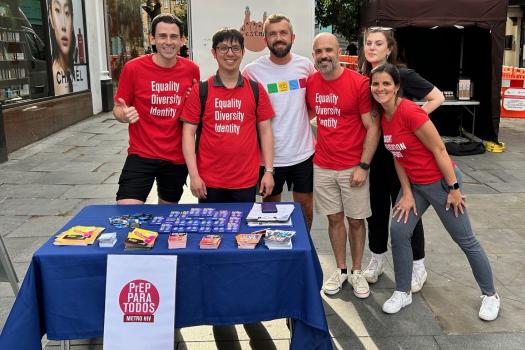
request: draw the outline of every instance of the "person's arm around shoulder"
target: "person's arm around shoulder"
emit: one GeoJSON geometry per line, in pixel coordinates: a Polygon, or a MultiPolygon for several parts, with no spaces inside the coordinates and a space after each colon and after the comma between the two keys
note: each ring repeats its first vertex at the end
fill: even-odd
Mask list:
{"type": "MultiPolygon", "coordinates": [[[[439,134],[433,123],[429,120],[415,130],[415,134],[418,138],[433,155],[440,170],[447,184],[452,185],[457,183],[457,179],[454,172],[453,165],[439,134]]],[[[459,188],[449,191],[447,199],[446,208],[448,210],[452,204],[456,218],[460,213],[463,214],[464,199],[459,188]]]]}
{"type": "Polygon", "coordinates": [[[423,98],[426,102],[421,108],[428,114],[429,114],[438,108],[445,100],[445,98],[442,92],[438,88],[434,86],[434,88],[423,98]]]}
{"type": "Polygon", "coordinates": [[[361,119],[366,130],[366,135],[363,144],[363,151],[361,157],[360,164],[352,174],[350,178],[350,187],[358,187],[364,184],[368,175],[368,168],[375,152],[379,141],[380,136],[379,117],[372,117],[371,113],[368,112],[361,115],[361,119]]]}

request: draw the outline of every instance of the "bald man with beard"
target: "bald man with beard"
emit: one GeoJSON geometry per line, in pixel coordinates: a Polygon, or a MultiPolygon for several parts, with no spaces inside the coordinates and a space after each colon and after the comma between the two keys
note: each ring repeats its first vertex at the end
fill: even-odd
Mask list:
{"type": "Polygon", "coordinates": [[[328,232],[337,265],[337,268],[323,285],[323,292],[328,295],[337,294],[348,280],[353,287],[354,296],[366,299],[369,295],[369,286],[361,271],[361,267],[366,236],[364,220],[371,215],[368,172],[370,162],[377,146],[380,134],[378,118],[373,118],[370,113],[371,107],[368,79],[354,71],[341,67],[339,61],[341,50],[335,36],[329,33],[322,33],[313,38],[313,56],[315,65],[318,71],[307,80],[306,97],[308,109],[317,117],[318,133],[314,159],[314,202],[316,211],[322,215],[326,215],[328,220],[328,232]],[[349,241],[352,261],[352,270],[348,273],[346,261],[346,239],[349,241]],[[348,233],[345,226],[345,216],[349,226],[348,233]]]}

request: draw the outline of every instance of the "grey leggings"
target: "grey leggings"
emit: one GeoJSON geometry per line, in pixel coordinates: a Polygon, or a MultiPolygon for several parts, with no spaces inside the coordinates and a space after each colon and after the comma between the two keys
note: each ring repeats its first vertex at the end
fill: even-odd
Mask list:
{"type": "MultiPolygon", "coordinates": [[[[412,210],[406,225],[403,221],[397,222],[397,218],[391,220],[391,240],[395,274],[396,291],[408,292],[411,288],[412,266],[413,258],[411,244],[411,237],[414,227],[429,206],[432,205],[451,238],[456,242],[466,255],[474,275],[483,295],[493,295],[495,291],[490,263],[483,249],[472,231],[468,215],[466,210],[456,218],[452,207],[446,212],[445,207],[448,193],[445,189],[444,179],[430,184],[421,185],[410,184],[416,204],[418,215],[414,215],[412,210]]],[[[462,189],[461,175],[456,166],[454,170],[459,183],[462,189]]],[[[396,204],[401,197],[403,191],[399,192],[396,204]]]]}

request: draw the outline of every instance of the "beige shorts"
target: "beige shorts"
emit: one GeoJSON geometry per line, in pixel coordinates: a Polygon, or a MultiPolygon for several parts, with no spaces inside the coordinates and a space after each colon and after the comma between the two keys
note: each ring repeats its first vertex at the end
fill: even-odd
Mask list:
{"type": "Polygon", "coordinates": [[[323,215],[329,215],[339,213],[344,211],[345,216],[355,219],[364,219],[371,216],[370,198],[369,191],[369,178],[367,177],[365,184],[359,187],[350,187],[350,176],[357,167],[341,170],[336,170],[324,169],[314,165],[314,201],[316,212],[323,215]]]}

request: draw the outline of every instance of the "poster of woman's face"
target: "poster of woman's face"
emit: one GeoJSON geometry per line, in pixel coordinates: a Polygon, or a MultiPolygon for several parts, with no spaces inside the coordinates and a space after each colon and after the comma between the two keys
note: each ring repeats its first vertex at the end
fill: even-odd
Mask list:
{"type": "Polygon", "coordinates": [[[55,95],[61,95],[88,89],[87,76],[87,60],[84,37],[85,32],[83,20],[83,13],[82,0],[47,0],[48,9],[49,31],[51,44],[52,66],[53,82],[55,95]]]}

